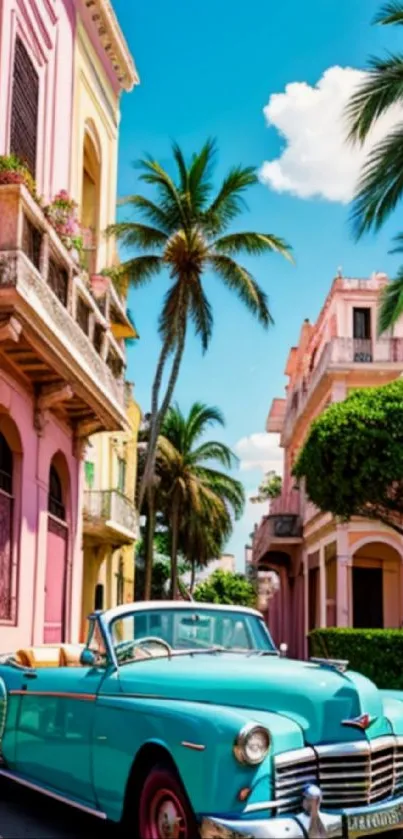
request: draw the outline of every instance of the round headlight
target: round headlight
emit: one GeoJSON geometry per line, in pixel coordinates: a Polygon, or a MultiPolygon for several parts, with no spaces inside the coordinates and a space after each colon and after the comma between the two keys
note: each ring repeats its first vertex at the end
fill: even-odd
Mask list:
{"type": "Polygon", "coordinates": [[[258,765],[264,760],[269,751],[271,743],[270,735],[267,729],[254,723],[251,723],[244,727],[237,736],[234,747],[234,753],[236,758],[240,763],[252,765],[258,765]]]}

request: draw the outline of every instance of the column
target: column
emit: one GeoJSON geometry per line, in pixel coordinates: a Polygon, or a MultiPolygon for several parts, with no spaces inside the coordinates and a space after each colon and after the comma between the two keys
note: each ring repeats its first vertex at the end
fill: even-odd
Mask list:
{"type": "Polygon", "coordinates": [[[319,612],[319,624],[321,628],[326,627],[327,621],[327,607],[326,602],[327,598],[326,583],[325,548],[322,542],[319,547],[319,595],[320,599],[319,612]]]}
{"type": "Polygon", "coordinates": [[[348,525],[337,525],[337,565],[336,604],[337,627],[346,627],[353,624],[352,617],[350,622],[349,618],[349,568],[351,564],[351,557],[348,536],[348,525]]]}
{"type": "Polygon", "coordinates": [[[304,589],[304,654],[305,658],[308,658],[308,644],[309,620],[309,576],[308,559],[308,555],[306,550],[304,549],[302,559],[303,567],[304,589]]]}

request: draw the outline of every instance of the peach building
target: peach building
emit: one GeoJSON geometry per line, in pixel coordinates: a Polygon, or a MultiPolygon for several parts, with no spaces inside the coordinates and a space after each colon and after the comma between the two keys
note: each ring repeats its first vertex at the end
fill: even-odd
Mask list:
{"type": "MultiPolygon", "coordinates": [[[[46,218],[42,205],[23,184],[0,184],[0,651],[32,643],[79,640],[83,567],[82,542],[83,458],[89,435],[101,431],[127,431],[124,341],[130,327],[124,301],[110,288],[98,299],[91,277],[109,259],[105,246],[92,239],[87,265],[81,265],[46,218]]],[[[101,180],[96,180],[104,150],[90,110],[82,100],[80,112],[84,120],[81,133],[77,135],[72,103],[79,83],[90,88],[89,98],[104,97],[105,76],[115,93],[111,119],[117,134],[119,95],[123,89],[130,90],[136,80],[134,65],[108,0],[0,0],[0,156],[14,154],[24,160],[46,204],[60,189],[71,190],[81,206],[91,181],[103,190],[109,177],[109,195],[116,189],[116,157],[101,180]],[[92,57],[92,75],[90,83],[76,70],[82,43],[92,57]]],[[[99,232],[104,221],[95,212],[94,221],[99,232]]]]}
{"type": "Polygon", "coordinates": [[[377,315],[379,295],[388,280],[384,274],[374,274],[368,279],[351,279],[338,275],[334,281],[316,323],[303,322],[297,346],[291,348],[285,370],[287,381],[285,398],[274,399],[267,420],[267,431],[279,433],[284,456],[283,494],[270,504],[270,509],[255,531],[253,543],[253,563],[256,570],[277,572],[280,578],[280,590],[268,601],[267,619],[276,641],[288,643],[291,653],[302,656],[306,653],[306,635],[314,627],[338,626],[396,628],[403,624],[403,540],[398,534],[381,523],[358,518],[339,525],[330,514],[320,512],[305,496],[303,489],[296,490],[291,475],[292,465],[314,418],[332,402],[343,400],[351,388],[366,387],[384,384],[403,374],[403,320],[388,334],[377,337],[377,315]]]}

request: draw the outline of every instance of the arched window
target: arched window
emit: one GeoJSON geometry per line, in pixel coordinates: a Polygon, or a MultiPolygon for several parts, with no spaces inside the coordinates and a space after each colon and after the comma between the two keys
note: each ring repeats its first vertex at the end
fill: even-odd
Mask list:
{"type": "Polygon", "coordinates": [[[81,217],[84,239],[83,255],[85,267],[91,275],[95,273],[97,265],[97,253],[99,229],[99,209],[101,182],[101,157],[100,146],[95,127],[88,121],[86,128],[84,140],[83,159],[82,188],[81,217]]]}
{"type": "Polygon", "coordinates": [[[61,480],[56,468],[52,463],[50,470],[49,484],[48,501],[48,509],[49,513],[58,518],[64,521],[66,516],[65,512],[65,508],[63,500],[63,493],[61,480]]]}
{"type": "Polygon", "coordinates": [[[0,489],[11,495],[12,493],[13,459],[13,454],[3,434],[0,432],[0,489]]]}

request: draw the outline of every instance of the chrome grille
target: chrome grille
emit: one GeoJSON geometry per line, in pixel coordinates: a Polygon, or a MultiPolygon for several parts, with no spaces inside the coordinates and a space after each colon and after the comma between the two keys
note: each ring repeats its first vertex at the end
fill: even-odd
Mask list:
{"type": "Polygon", "coordinates": [[[275,759],[275,771],[274,792],[280,813],[292,812],[299,809],[305,784],[313,782],[319,784],[323,794],[323,807],[330,810],[362,806],[382,801],[397,795],[403,794],[403,738],[383,737],[370,742],[357,742],[302,749],[278,755],[275,759]]]}

